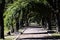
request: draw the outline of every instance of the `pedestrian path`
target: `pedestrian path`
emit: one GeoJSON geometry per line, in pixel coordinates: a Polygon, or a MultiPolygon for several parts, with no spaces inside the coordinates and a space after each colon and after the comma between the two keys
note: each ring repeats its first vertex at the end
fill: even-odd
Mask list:
{"type": "Polygon", "coordinates": [[[26,28],[26,29],[23,33],[23,34],[27,33],[31,34],[30,33],[34,34],[33,33],[35,34],[36,32],[36,34],[41,33],[48,33],[46,32],[48,31],[43,28],[26,28]]]}
{"type": "Polygon", "coordinates": [[[37,39],[42,38],[47,37],[52,35],[50,34],[49,34],[46,32],[48,31],[43,28],[37,28],[33,27],[35,28],[27,27],[29,28],[25,28],[22,34],[20,34],[18,38],[17,39],[17,40],[24,39],[32,39],[30,38],[35,39],[39,38],[37,39]]]}

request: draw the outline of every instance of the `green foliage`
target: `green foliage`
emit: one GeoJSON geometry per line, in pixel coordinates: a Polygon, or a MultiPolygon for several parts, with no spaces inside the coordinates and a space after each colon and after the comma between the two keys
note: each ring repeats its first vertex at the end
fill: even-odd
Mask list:
{"type": "Polygon", "coordinates": [[[19,0],[18,1],[14,3],[9,7],[8,8],[5,12],[4,14],[5,18],[4,17],[4,22],[5,28],[8,24],[8,27],[10,23],[11,25],[12,19],[15,19],[12,17],[15,17],[16,12],[20,10],[25,7],[25,5],[29,4],[28,3],[23,1],[19,1],[19,0]]]}
{"type": "MultiPolygon", "coordinates": [[[[23,15],[24,12],[25,15],[26,13],[25,14],[24,11],[23,10],[25,9],[26,11],[26,7],[28,10],[28,4],[33,1],[33,2],[38,3],[42,3],[46,4],[48,2],[45,0],[15,0],[17,1],[12,1],[14,2],[8,5],[6,10],[3,16],[4,16],[4,26],[7,27],[14,26],[16,22],[15,23],[15,18],[16,18],[22,19],[22,15],[23,15]],[[20,15],[19,17],[17,16],[20,15]],[[9,5],[10,5],[10,6],[9,7],[9,5]],[[13,25],[12,26],[12,24],[13,24],[13,25]]],[[[32,18],[32,19],[36,17],[34,15],[33,17],[34,13],[31,18],[32,18]]],[[[32,7],[32,9],[33,9],[33,8],[32,7]]],[[[28,14],[29,16],[29,13],[28,14]]]]}

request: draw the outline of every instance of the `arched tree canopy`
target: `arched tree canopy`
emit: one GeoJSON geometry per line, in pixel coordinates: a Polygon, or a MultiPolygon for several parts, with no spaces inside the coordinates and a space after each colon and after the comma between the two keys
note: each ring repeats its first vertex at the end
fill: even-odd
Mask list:
{"type": "MultiPolygon", "coordinates": [[[[14,2],[9,6],[8,6],[4,14],[4,24],[5,26],[9,25],[7,26],[11,25],[12,21],[12,19],[15,20],[15,18],[19,18],[22,19],[22,16],[23,14],[26,15],[26,13],[29,19],[34,19],[38,18],[39,20],[40,22],[40,20],[42,17],[42,16],[46,17],[46,16],[50,15],[51,11],[52,10],[48,7],[47,2],[46,0],[18,0],[14,2]],[[19,17],[17,16],[20,15],[19,17]],[[48,9],[49,9],[49,10],[48,11],[48,9]]],[[[15,23],[15,22],[14,21],[14,23],[15,23]]]]}

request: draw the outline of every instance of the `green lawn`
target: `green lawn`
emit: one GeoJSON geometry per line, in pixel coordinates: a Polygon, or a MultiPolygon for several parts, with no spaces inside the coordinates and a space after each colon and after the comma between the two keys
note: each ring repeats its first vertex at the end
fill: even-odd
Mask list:
{"type": "MultiPolygon", "coordinates": [[[[8,31],[9,33],[9,29],[6,27],[4,27],[4,33],[5,39],[4,40],[12,40],[16,37],[12,36],[6,36],[7,34],[8,31]]],[[[4,39],[0,39],[1,40],[2,40],[4,39]]]]}
{"type": "Polygon", "coordinates": [[[58,33],[53,33],[52,36],[60,36],[60,34],[58,33]]]}
{"type": "Polygon", "coordinates": [[[4,35],[6,35],[9,31],[10,30],[6,27],[4,27],[4,35]]]}
{"type": "Polygon", "coordinates": [[[14,40],[15,38],[15,36],[8,36],[4,39],[7,40],[14,40]]]}
{"type": "Polygon", "coordinates": [[[7,38],[4,40],[14,40],[11,38],[7,38]]]}
{"type": "MultiPolygon", "coordinates": [[[[4,40],[14,40],[11,38],[5,38],[4,40]]],[[[0,39],[1,40],[2,40],[4,39],[0,39]]]]}

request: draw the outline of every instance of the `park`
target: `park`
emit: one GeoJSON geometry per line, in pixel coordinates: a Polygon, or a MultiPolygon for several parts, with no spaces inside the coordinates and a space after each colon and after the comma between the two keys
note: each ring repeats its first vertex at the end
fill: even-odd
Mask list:
{"type": "Polygon", "coordinates": [[[59,40],[60,36],[60,0],[0,0],[0,40],[41,40],[39,39],[43,40],[41,39],[46,40],[44,39],[48,40],[49,39],[54,40],[56,40],[54,39],[59,40]]]}

